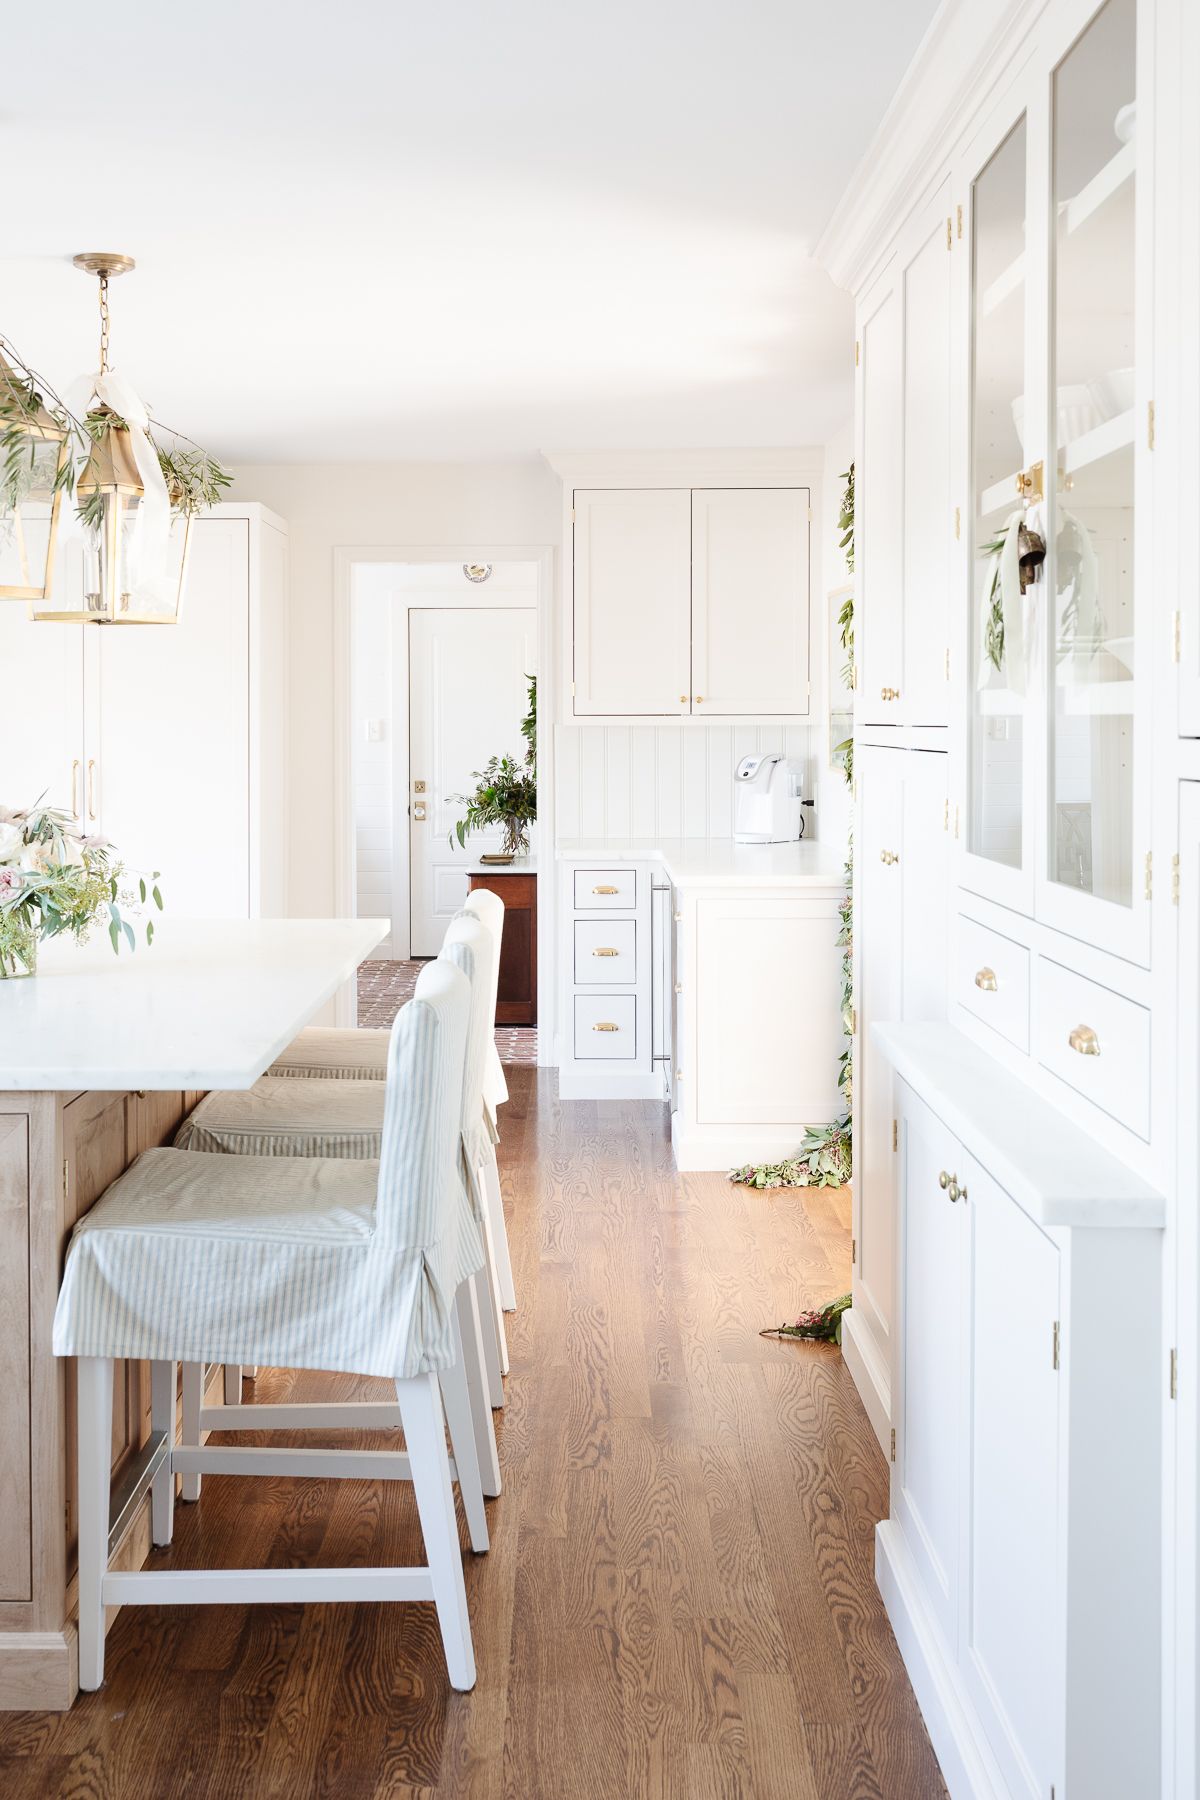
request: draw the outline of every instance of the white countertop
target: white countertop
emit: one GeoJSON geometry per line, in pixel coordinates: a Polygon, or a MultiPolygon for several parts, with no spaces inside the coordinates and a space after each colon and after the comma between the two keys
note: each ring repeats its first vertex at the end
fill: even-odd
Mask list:
{"type": "Polygon", "coordinates": [[[115,956],[104,932],[82,947],[60,940],[41,943],[37,975],[0,983],[0,1090],[169,1089],[248,1088],[388,932],[386,919],[171,921],[168,916],[158,925],[153,945],[115,956]]]}
{"type": "Polygon", "coordinates": [[[1030,1217],[1044,1227],[1163,1228],[1166,1214],[1164,1196],[1110,1154],[966,1036],[946,1023],[874,1024],[874,1039],[889,1063],[1030,1217]]]}
{"type": "Polygon", "coordinates": [[[659,862],[673,883],[680,888],[741,886],[761,888],[845,887],[846,847],[809,840],[763,845],[737,845],[730,839],[560,838],[555,851],[560,861],[593,861],[601,865],[633,861],[659,862]]]}

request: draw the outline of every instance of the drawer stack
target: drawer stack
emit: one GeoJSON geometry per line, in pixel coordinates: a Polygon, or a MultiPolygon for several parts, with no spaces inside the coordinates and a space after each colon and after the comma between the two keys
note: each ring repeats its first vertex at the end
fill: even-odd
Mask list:
{"type": "Polygon", "coordinates": [[[559,1088],[565,1097],[641,1096],[654,1078],[650,1039],[650,869],[632,863],[616,867],[581,864],[568,868],[564,885],[563,966],[565,982],[559,1088]]]}

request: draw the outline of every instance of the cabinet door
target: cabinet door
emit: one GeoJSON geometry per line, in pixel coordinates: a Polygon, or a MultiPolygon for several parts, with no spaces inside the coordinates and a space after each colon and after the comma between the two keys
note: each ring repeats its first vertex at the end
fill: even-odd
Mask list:
{"type": "Polygon", "coordinates": [[[222,518],[195,521],[185,608],[178,626],[89,630],[88,727],[86,794],[88,823],[112,839],[131,874],[158,869],[169,917],[245,918],[249,911],[248,522],[222,518]]]}
{"type": "MultiPolygon", "coordinates": [[[[1194,1103],[1178,1107],[1178,1194],[1187,1201],[1177,1209],[1178,1246],[1175,1304],[1178,1353],[1177,1402],[1169,1408],[1175,1439],[1174,1529],[1167,1536],[1166,1592],[1175,1598],[1169,1612],[1174,1655],[1168,1649],[1168,1667],[1174,1666],[1173,1694],[1167,1703],[1174,1714],[1176,1777],[1173,1793],[1181,1798],[1200,1791],[1200,1725],[1195,1700],[1200,1672],[1200,1382],[1200,1221],[1194,1199],[1200,1188],[1200,1118],[1194,1103]]],[[[1179,1010],[1178,1092],[1193,1097],[1200,1089],[1200,1013],[1194,1001],[1200,989],[1200,781],[1188,780],[1179,784],[1179,992],[1184,1001],[1179,1010]]]]}
{"type": "Polygon", "coordinates": [[[892,1074],[873,1041],[871,1023],[902,1018],[902,971],[903,771],[908,752],[859,746],[855,765],[860,808],[855,861],[855,962],[857,1022],[857,1056],[854,1087],[855,1108],[854,1197],[856,1260],[854,1275],[854,1305],[859,1323],[869,1330],[886,1367],[893,1280],[894,1155],[892,1145],[892,1074]]]}
{"type": "Polygon", "coordinates": [[[902,545],[903,447],[903,299],[894,267],[886,272],[860,305],[858,324],[859,379],[856,466],[856,525],[855,552],[858,601],[855,629],[858,681],[855,709],[857,723],[897,725],[903,684],[902,545]]]}
{"type": "Polygon", "coordinates": [[[969,1182],[965,1155],[950,1131],[910,1089],[898,1083],[900,1185],[896,1341],[893,1371],[896,1450],[892,1482],[892,1516],[900,1523],[921,1576],[923,1590],[953,1656],[958,1643],[961,1513],[963,1499],[965,1331],[964,1284],[968,1210],[960,1189],[969,1182]]]}
{"type": "Polygon", "coordinates": [[[24,604],[0,602],[0,669],[4,676],[4,697],[0,709],[0,805],[21,809],[44,797],[45,803],[77,815],[82,803],[83,711],[83,632],[77,625],[31,622],[24,604]]]}
{"type": "Polygon", "coordinates": [[[692,616],[691,685],[693,712],[702,715],[806,715],[809,710],[809,491],[805,489],[719,489],[692,492],[692,616]]]}
{"type": "Polygon", "coordinates": [[[689,490],[576,491],[574,497],[574,711],[576,715],[677,715],[690,713],[690,603],[691,499],[689,490]]]}
{"type": "Polygon", "coordinates": [[[950,462],[951,428],[950,395],[952,326],[951,297],[952,258],[947,234],[951,207],[948,187],[938,193],[906,248],[903,272],[903,552],[901,717],[908,723],[939,726],[948,725],[951,543],[950,462]]]}
{"type": "Polygon", "coordinates": [[[1051,1792],[1059,1759],[1059,1725],[1066,1704],[1062,1688],[1062,1629],[1056,1547],[1058,1508],[1058,1382],[1055,1325],[1059,1317],[1059,1256],[1055,1245],[974,1161],[963,1170],[970,1232],[969,1279],[970,1458],[968,1552],[962,1665],[973,1697],[1012,1794],[1040,1800],[1051,1792]]]}
{"type": "Polygon", "coordinates": [[[903,853],[901,863],[903,941],[900,972],[902,991],[900,1015],[905,1021],[939,1020],[946,1016],[949,912],[949,845],[947,801],[948,758],[946,753],[915,751],[904,753],[902,820],[903,853]]]}

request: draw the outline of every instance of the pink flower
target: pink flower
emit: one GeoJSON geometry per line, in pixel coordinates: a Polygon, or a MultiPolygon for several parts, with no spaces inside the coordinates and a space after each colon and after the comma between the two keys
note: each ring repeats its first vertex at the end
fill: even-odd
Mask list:
{"type": "Polygon", "coordinates": [[[12,893],[20,889],[22,885],[22,873],[13,867],[0,868],[0,901],[2,901],[12,893]]]}

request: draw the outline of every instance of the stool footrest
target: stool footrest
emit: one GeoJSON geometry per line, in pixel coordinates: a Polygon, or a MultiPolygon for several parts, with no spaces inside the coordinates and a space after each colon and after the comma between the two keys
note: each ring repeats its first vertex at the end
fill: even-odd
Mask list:
{"type": "Polygon", "coordinates": [[[205,1604],[292,1603],[315,1604],[341,1602],[416,1601],[434,1598],[432,1577],[428,1568],[369,1568],[355,1567],[275,1570],[219,1570],[107,1573],[102,1582],[104,1604],[205,1604]]]}
{"type": "MultiPolygon", "coordinates": [[[[324,1479],[411,1480],[411,1467],[408,1453],[323,1449],[222,1446],[176,1446],[170,1459],[175,1473],[240,1476],[254,1474],[324,1479]]],[[[448,1458],[450,1481],[458,1480],[454,1458],[448,1458]]]]}
{"type": "Polygon", "coordinates": [[[378,1429],[400,1429],[401,1422],[399,1406],[396,1402],[378,1402],[243,1404],[202,1407],[200,1415],[200,1429],[206,1430],[229,1431],[331,1429],[365,1430],[378,1429]]]}

